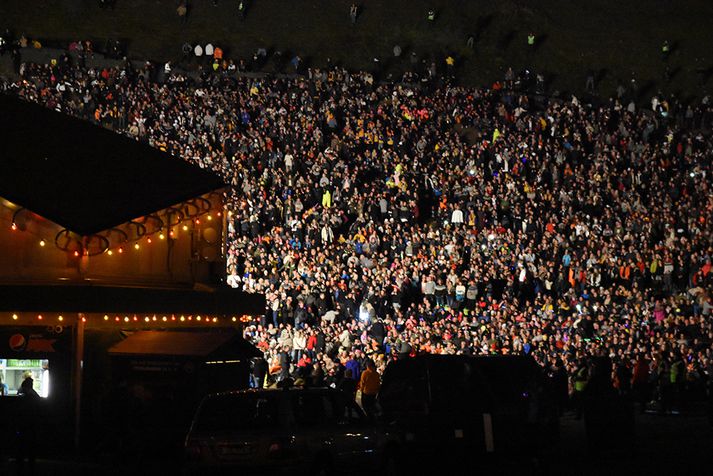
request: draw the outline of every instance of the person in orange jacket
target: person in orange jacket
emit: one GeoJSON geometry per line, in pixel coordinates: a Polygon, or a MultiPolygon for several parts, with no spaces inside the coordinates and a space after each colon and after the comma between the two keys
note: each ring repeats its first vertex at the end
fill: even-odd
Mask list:
{"type": "Polygon", "coordinates": [[[362,406],[364,410],[369,417],[373,417],[376,413],[376,398],[380,389],[381,381],[380,377],[377,371],[373,360],[369,359],[367,362],[367,369],[363,372],[359,381],[358,388],[362,394],[362,406]]]}

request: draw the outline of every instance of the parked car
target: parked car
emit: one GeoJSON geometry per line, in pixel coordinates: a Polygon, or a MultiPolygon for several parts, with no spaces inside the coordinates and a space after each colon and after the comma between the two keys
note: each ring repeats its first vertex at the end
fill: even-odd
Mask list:
{"type": "Polygon", "coordinates": [[[430,355],[391,362],[385,370],[379,400],[384,420],[399,437],[401,454],[422,455],[429,461],[462,461],[464,457],[477,464],[489,460],[502,461],[501,455],[511,462],[515,458],[534,460],[541,457],[554,446],[558,433],[558,416],[541,369],[532,358],[521,356],[487,356],[479,357],[430,355]]]}
{"type": "Polygon", "coordinates": [[[214,394],[205,397],[197,410],[185,443],[190,472],[197,474],[256,471],[284,471],[293,474],[329,474],[343,470],[356,471],[378,467],[381,462],[385,437],[374,423],[369,421],[359,406],[345,394],[333,389],[314,389],[293,388],[289,389],[274,389],[248,390],[214,394]]]}

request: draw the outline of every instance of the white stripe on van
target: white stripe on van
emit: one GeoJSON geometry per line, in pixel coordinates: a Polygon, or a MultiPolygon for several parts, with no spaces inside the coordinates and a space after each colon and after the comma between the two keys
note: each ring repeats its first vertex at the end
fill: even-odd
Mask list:
{"type": "Polygon", "coordinates": [[[483,413],[483,423],[485,440],[485,444],[486,452],[490,453],[494,452],[494,441],[492,421],[492,416],[488,413],[483,413]]]}

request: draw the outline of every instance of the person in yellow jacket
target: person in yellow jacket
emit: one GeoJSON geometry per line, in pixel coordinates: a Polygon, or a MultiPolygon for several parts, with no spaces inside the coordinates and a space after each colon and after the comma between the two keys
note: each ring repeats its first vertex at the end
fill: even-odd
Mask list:
{"type": "Polygon", "coordinates": [[[362,374],[358,386],[358,390],[361,391],[362,397],[362,406],[364,410],[369,417],[373,417],[376,412],[376,400],[381,384],[381,380],[373,360],[369,359],[367,362],[367,368],[362,374]]]}
{"type": "Polygon", "coordinates": [[[331,192],[327,189],[325,189],[325,190],[322,197],[322,206],[326,208],[330,208],[332,205],[332,199],[331,192]]]}

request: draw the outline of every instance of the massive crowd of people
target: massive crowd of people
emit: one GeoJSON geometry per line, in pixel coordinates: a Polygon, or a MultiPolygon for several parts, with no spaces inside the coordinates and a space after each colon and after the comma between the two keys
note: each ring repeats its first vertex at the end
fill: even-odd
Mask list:
{"type": "Polygon", "coordinates": [[[614,381],[622,393],[633,388],[647,401],[655,387],[664,398],[676,389],[699,388],[713,377],[712,246],[711,132],[713,108],[707,97],[689,106],[660,95],[642,108],[624,91],[594,106],[578,100],[536,100],[512,88],[512,75],[488,88],[456,87],[446,81],[379,83],[368,73],[351,73],[337,68],[296,78],[244,78],[220,72],[194,78],[174,72],[158,81],[151,65],[139,69],[128,64],[93,70],[65,55],[48,64],[22,64],[19,79],[7,85],[12,94],[97,123],[221,174],[230,185],[228,283],[249,292],[266,294],[266,315],[246,329],[246,336],[266,353],[268,381],[298,375],[317,384],[339,383],[347,370],[356,381],[370,358],[381,371],[389,360],[420,354],[530,354],[553,375],[568,373],[572,390],[581,390],[590,356],[608,355],[615,362],[614,381]]]}

